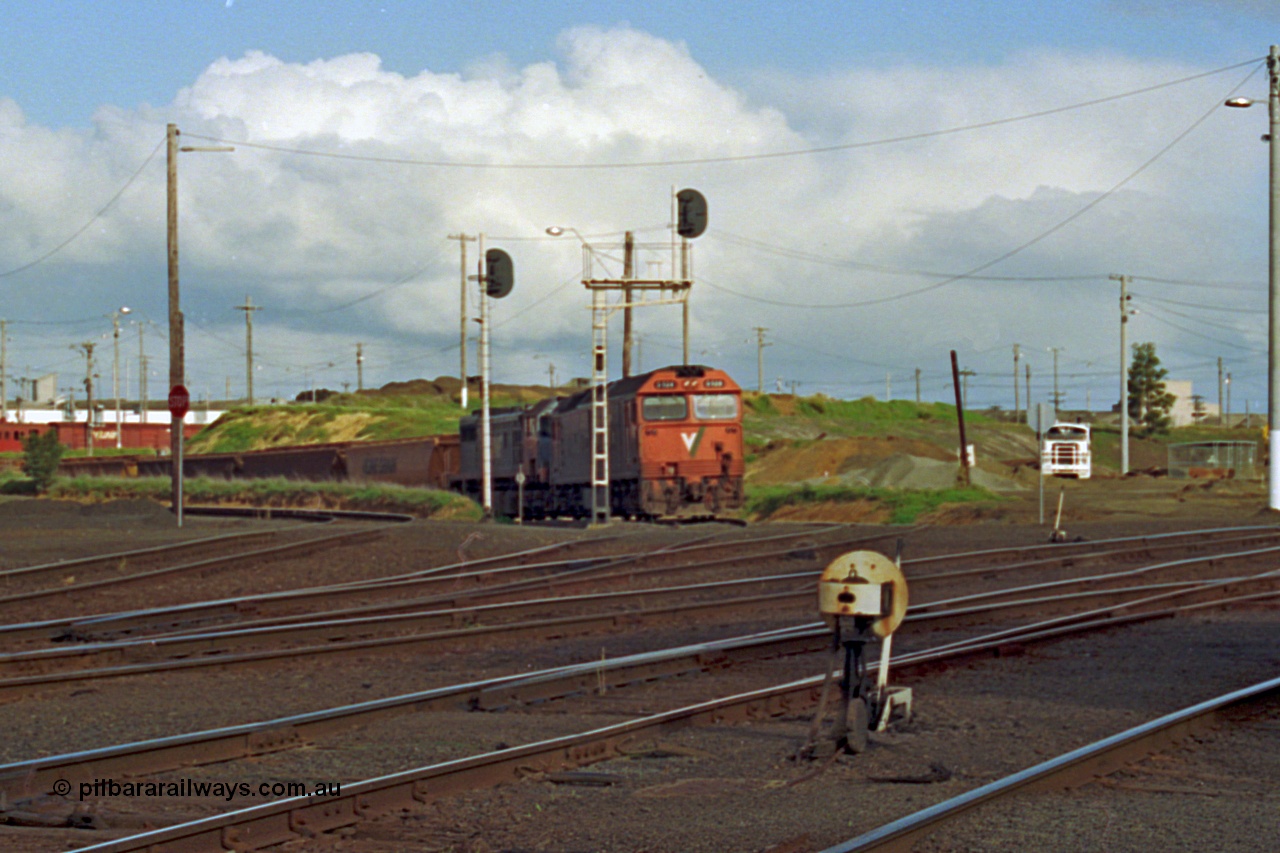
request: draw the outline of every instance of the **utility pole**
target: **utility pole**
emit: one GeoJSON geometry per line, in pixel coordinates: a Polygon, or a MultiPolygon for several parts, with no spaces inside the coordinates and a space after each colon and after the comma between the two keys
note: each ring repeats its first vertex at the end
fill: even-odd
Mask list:
{"type": "Polygon", "coordinates": [[[356,343],[356,350],[357,378],[357,392],[363,391],[363,365],[364,359],[362,343],[356,343]]]}
{"type": "Polygon", "coordinates": [[[1229,371],[1226,375],[1225,417],[1224,424],[1228,427],[1230,424],[1231,400],[1230,394],[1231,388],[1231,379],[1232,375],[1229,371]]]}
{"type": "MultiPolygon", "coordinates": [[[[179,130],[175,124],[167,124],[167,233],[169,356],[169,389],[183,384],[185,370],[184,357],[183,318],[180,308],[177,173],[178,140],[179,130]]],[[[178,528],[182,526],[183,472],[182,468],[183,434],[184,419],[171,415],[170,435],[171,485],[171,500],[178,528]]]]}
{"type": "Polygon", "coordinates": [[[240,306],[235,306],[236,310],[244,310],[246,325],[246,389],[248,405],[252,406],[254,402],[254,395],[253,378],[254,372],[253,357],[252,312],[263,310],[261,306],[252,305],[250,296],[246,294],[245,303],[240,306]]]}
{"type": "Polygon", "coordinates": [[[1032,371],[1029,361],[1025,366],[1025,396],[1028,419],[1030,423],[1029,413],[1030,407],[1032,401],[1031,390],[1031,377],[1032,371]]]}
{"type": "Polygon", "coordinates": [[[960,370],[958,375],[961,377],[963,395],[961,399],[964,405],[967,405],[968,381],[968,377],[976,375],[974,371],[966,367],[964,370],[960,370]]]}
{"type": "Polygon", "coordinates": [[[0,320],[0,420],[8,420],[7,400],[8,396],[7,389],[7,320],[0,320]]]}
{"type": "Polygon", "coordinates": [[[462,233],[448,235],[448,239],[455,239],[459,241],[461,261],[460,318],[460,406],[465,411],[468,405],[467,347],[468,319],[467,301],[468,271],[466,243],[470,241],[474,242],[478,238],[462,233]]]}
{"type": "MultiPolygon", "coordinates": [[[[92,457],[94,448],[93,433],[94,407],[93,398],[93,353],[96,343],[92,342],[84,342],[77,347],[84,352],[86,359],[86,376],[84,382],[87,399],[86,440],[87,455],[92,457]]],[[[73,346],[72,350],[78,348],[73,346]]]]}
{"type": "MultiPolygon", "coordinates": [[[[632,374],[633,322],[632,302],[633,294],[632,288],[624,283],[623,290],[624,307],[623,312],[623,341],[622,364],[622,378],[629,378],[632,374]]],[[[624,282],[634,279],[634,235],[632,231],[626,231],[624,237],[624,257],[623,278],[624,282]]]]}
{"type": "Polygon", "coordinates": [[[961,390],[962,384],[960,379],[961,371],[959,371],[956,351],[952,350],[950,354],[953,382],[955,393],[960,446],[959,448],[961,480],[961,485],[966,486],[971,485],[971,476],[967,444],[967,438],[964,419],[964,403],[961,390]]]}
{"type": "Polygon", "coordinates": [[[1124,477],[1129,471],[1129,425],[1128,402],[1128,361],[1127,326],[1132,311],[1129,306],[1130,297],[1126,291],[1131,277],[1124,275],[1111,275],[1110,279],[1120,282],[1120,413],[1121,438],[1120,443],[1121,454],[1120,473],[1124,477]]]}
{"type": "Polygon", "coordinates": [[[116,449],[122,448],[122,417],[119,379],[120,369],[119,359],[120,315],[130,313],[130,308],[122,307],[111,315],[113,326],[113,394],[115,399],[116,449]]]}
{"type": "Polygon", "coordinates": [[[482,520],[489,521],[493,519],[492,496],[492,451],[490,393],[489,304],[485,245],[483,232],[477,235],[478,256],[477,279],[481,312],[479,350],[481,373],[482,414],[481,429],[482,507],[483,511],[482,520]]]}
{"type": "Polygon", "coordinates": [[[1222,357],[1217,357],[1217,363],[1218,385],[1218,400],[1219,416],[1218,421],[1220,427],[1225,425],[1224,410],[1224,384],[1223,361],[1222,357]]]}
{"type": "Polygon", "coordinates": [[[886,402],[891,401],[892,399],[891,372],[886,371],[886,402]]]}
{"type": "Polygon", "coordinates": [[[555,367],[553,363],[549,363],[548,366],[549,389],[554,395],[555,387],[555,367]]]}
{"type": "Polygon", "coordinates": [[[915,385],[915,401],[917,405],[921,404],[921,369],[917,367],[914,371],[915,385]]]}
{"type": "Polygon", "coordinates": [[[1061,394],[1059,390],[1058,377],[1059,377],[1058,366],[1058,354],[1061,348],[1057,347],[1050,347],[1048,348],[1053,354],[1053,400],[1056,411],[1061,408],[1061,394]]]}
{"type": "Polygon", "coordinates": [[[758,378],[757,391],[763,394],[763,349],[773,344],[765,343],[764,336],[768,329],[764,327],[753,327],[757,337],[757,366],[758,378]]]}
{"type": "Polygon", "coordinates": [[[139,336],[139,362],[140,366],[139,383],[139,417],[142,424],[147,424],[147,412],[148,408],[147,389],[148,360],[144,351],[144,325],[140,322],[138,326],[139,336]]]}
{"type": "MultiPolygon", "coordinates": [[[[169,123],[166,134],[167,175],[166,184],[166,219],[168,282],[169,364],[170,394],[174,388],[184,385],[185,372],[184,320],[180,307],[178,221],[177,162],[179,151],[189,152],[202,151],[234,151],[230,146],[202,147],[184,146],[180,149],[178,144],[179,130],[176,124],[169,123]]],[[[177,526],[181,528],[183,521],[183,466],[184,418],[171,414],[170,439],[171,463],[171,493],[177,526]]]]}
{"type": "Polygon", "coordinates": [[[1015,397],[1014,418],[1014,424],[1021,423],[1020,413],[1019,382],[1019,367],[1021,354],[1020,351],[1020,345],[1015,343],[1013,346],[1013,385],[1015,397]]]}

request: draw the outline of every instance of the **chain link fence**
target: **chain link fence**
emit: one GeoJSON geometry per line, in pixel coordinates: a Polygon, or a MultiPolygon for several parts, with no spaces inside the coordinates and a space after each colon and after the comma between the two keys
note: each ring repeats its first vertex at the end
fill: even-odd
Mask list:
{"type": "Polygon", "coordinates": [[[1176,479],[1201,478],[1228,478],[1251,479],[1262,476],[1257,464],[1257,443],[1249,441],[1203,441],[1168,445],[1168,477],[1176,479]]]}

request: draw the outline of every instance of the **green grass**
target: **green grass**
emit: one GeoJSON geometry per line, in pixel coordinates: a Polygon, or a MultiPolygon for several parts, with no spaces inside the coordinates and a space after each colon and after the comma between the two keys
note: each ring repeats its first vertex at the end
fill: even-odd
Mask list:
{"type": "MultiPolygon", "coordinates": [[[[479,507],[472,501],[450,492],[385,484],[361,484],[293,481],[280,478],[229,481],[209,478],[189,478],[184,481],[184,499],[191,504],[230,504],[269,507],[314,507],[319,508],[401,512],[423,517],[477,520],[480,515],[479,507]]],[[[48,497],[84,501],[101,501],[121,499],[146,499],[169,503],[171,484],[169,478],[134,478],[78,477],[57,479],[48,493],[48,497]]]]}
{"type": "MultiPolygon", "coordinates": [[[[797,438],[799,434],[849,437],[895,435],[903,437],[934,437],[954,434],[956,423],[956,407],[942,403],[917,403],[906,400],[881,401],[871,397],[854,400],[841,400],[819,395],[795,399],[749,394],[744,397],[744,430],[750,442],[763,443],[774,438],[797,438]]],[[[1005,425],[985,414],[974,411],[965,411],[966,426],[972,429],[1004,429],[1005,425]]]]}
{"type": "Polygon", "coordinates": [[[883,505],[890,513],[889,524],[911,524],[921,515],[936,510],[944,505],[962,503],[996,501],[1001,498],[982,487],[969,487],[934,490],[899,490],[884,488],[816,485],[806,484],[798,486],[782,485],[748,488],[746,506],[747,512],[763,521],[783,507],[815,503],[844,503],[868,501],[883,505]]]}
{"type": "MultiPolygon", "coordinates": [[[[313,444],[347,440],[375,441],[407,438],[458,432],[459,419],[465,414],[456,401],[444,396],[399,394],[395,395],[336,395],[318,404],[293,404],[236,408],[229,411],[189,442],[187,449],[189,453],[226,453],[282,445],[313,444]],[[364,421],[354,436],[346,433],[335,435],[333,428],[344,418],[361,417],[364,421]]],[[[494,409],[529,402],[509,394],[496,393],[490,400],[494,409]]],[[[480,400],[476,395],[468,409],[478,409],[480,400]]]]}

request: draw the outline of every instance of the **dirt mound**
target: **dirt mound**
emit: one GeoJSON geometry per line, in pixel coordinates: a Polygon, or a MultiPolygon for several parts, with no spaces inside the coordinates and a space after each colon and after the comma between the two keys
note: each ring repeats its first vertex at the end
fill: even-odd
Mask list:
{"type": "Polygon", "coordinates": [[[874,466],[889,457],[900,455],[943,461],[955,458],[942,449],[926,441],[888,436],[822,439],[797,446],[784,446],[766,449],[748,475],[751,482],[762,485],[798,482],[844,475],[874,466]]]}
{"type": "MultiPolygon", "coordinates": [[[[842,477],[842,481],[875,487],[906,489],[946,489],[956,485],[959,466],[954,459],[944,461],[934,458],[926,458],[905,454],[896,454],[868,468],[852,472],[842,477]]],[[[1008,477],[976,467],[970,470],[971,484],[995,491],[1018,491],[1025,487],[1008,477]]]]}

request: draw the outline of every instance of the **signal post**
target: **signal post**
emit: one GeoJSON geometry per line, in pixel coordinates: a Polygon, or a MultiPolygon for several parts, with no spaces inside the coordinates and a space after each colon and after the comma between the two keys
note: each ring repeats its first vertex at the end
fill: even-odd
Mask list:
{"type": "MultiPolygon", "coordinates": [[[[639,279],[626,275],[620,279],[595,276],[595,249],[623,250],[628,262],[624,272],[631,273],[634,269],[633,257],[636,250],[667,250],[667,244],[634,244],[629,233],[627,241],[620,246],[593,246],[582,242],[583,264],[582,282],[592,296],[592,393],[591,422],[592,426],[591,495],[592,524],[609,524],[611,499],[608,456],[607,361],[607,330],[609,316],[623,309],[629,317],[632,308],[673,304],[683,305],[684,363],[689,364],[688,298],[692,286],[690,240],[702,234],[707,226],[707,207],[705,198],[697,190],[684,189],[674,195],[673,204],[677,207],[674,231],[680,235],[681,276],[662,279],[639,279]],[[610,304],[607,297],[610,291],[622,292],[622,301],[610,304]]],[[[670,246],[674,267],[675,239],[670,246]]]]}

